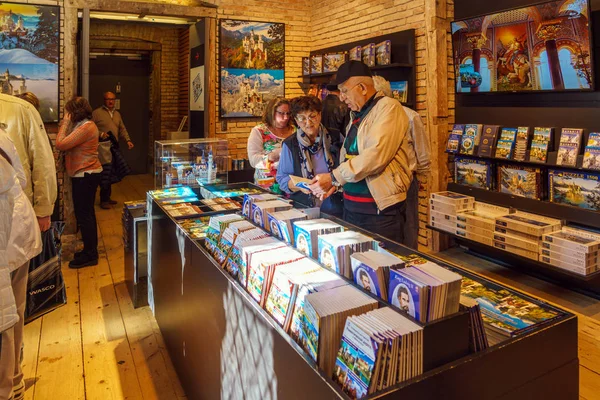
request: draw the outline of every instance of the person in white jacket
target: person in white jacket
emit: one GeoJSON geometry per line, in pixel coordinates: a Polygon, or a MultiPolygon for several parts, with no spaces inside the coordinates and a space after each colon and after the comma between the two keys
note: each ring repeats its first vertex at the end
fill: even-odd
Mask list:
{"type": "MultiPolygon", "coordinates": [[[[26,292],[29,260],[39,254],[42,249],[41,234],[38,222],[33,208],[24,191],[27,183],[26,177],[16,149],[6,132],[0,129],[0,148],[2,152],[2,159],[12,165],[13,175],[13,182],[7,193],[12,202],[11,225],[5,256],[8,271],[11,275],[11,285],[18,317],[18,322],[8,329],[2,332],[2,341],[0,349],[0,399],[22,399],[24,395],[23,375],[21,365],[21,350],[23,342],[24,316],[26,301],[26,292]]],[[[3,219],[8,211],[2,208],[3,219]]],[[[4,179],[4,169],[11,171],[4,165],[2,181],[4,179]]],[[[0,274],[0,289],[3,278],[0,274]]]]}

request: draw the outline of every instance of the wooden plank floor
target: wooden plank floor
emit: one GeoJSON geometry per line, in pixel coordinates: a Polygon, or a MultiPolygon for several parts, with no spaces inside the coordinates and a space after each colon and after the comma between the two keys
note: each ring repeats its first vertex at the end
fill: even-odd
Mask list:
{"type": "Polygon", "coordinates": [[[123,182],[113,186],[113,199],[120,202],[110,210],[96,209],[99,231],[99,246],[100,258],[98,266],[74,270],[68,268],[68,262],[72,257],[73,252],[82,245],[74,236],[63,236],[64,255],[63,272],[67,288],[68,304],[27,325],[25,331],[24,369],[26,384],[26,398],[35,400],[62,399],[74,400],[79,399],[150,399],[169,400],[186,398],[172,365],[154,317],[148,307],[134,309],[124,281],[121,213],[123,201],[145,198],[145,194],[152,186],[152,175],[138,175],[125,178],[123,182]]]}
{"type": "Polygon", "coordinates": [[[440,257],[484,276],[492,280],[525,293],[576,314],[578,318],[578,339],[580,370],[580,400],[600,400],[600,301],[519,272],[482,259],[466,252],[460,248],[453,248],[435,255],[440,257]]]}

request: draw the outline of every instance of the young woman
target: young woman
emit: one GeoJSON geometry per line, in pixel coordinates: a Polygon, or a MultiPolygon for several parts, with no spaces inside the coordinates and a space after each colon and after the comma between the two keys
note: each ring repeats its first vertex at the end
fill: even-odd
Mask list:
{"type": "Polygon", "coordinates": [[[290,107],[290,102],[283,98],[275,98],[269,102],[263,115],[262,122],[251,130],[248,140],[248,156],[250,164],[255,170],[255,183],[260,186],[271,190],[278,191],[274,184],[280,156],[281,148],[281,143],[296,132],[296,129],[292,122],[290,107]]]}
{"type": "Polygon", "coordinates": [[[98,244],[97,229],[94,202],[102,168],[98,158],[98,147],[99,135],[98,128],[92,120],[92,109],[86,98],[76,97],[66,103],[64,117],[56,141],[56,148],[65,152],[65,163],[66,171],[71,178],[74,208],[77,223],[81,231],[84,246],[82,251],[75,254],[74,260],[69,263],[69,268],[79,268],[87,266],[97,265],[98,261],[97,242],[98,244]]]}
{"type": "Polygon", "coordinates": [[[328,131],[321,123],[322,102],[315,96],[302,96],[292,100],[292,115],[298,125],[297,133],[291,136],[283,142],[277,176],[277,181],[281,190],[290,195],[292,199],[308,206],[320,206],[322,211],[329,214],[340,216],[342,211],[341,204],[341,196],[336,194],[322,202],[307,191],[296,188],[291,181],[290,175],[311,179],[318,174],[330,172],[339,165],[339,153],[336,148],[332,146],[332,138],[328,131]]]}

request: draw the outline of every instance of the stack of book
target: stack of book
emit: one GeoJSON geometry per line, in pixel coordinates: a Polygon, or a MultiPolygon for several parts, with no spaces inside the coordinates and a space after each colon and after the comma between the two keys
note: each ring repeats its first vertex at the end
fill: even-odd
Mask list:
{"type": "Polygon", "coordinates": [[[230,223],[243,220],[243,217],[236,214],[228,214],[222,215],[212,216],[209,221],[209,226],[206,232],[205,246],[212,255],[216,247],[220,240],[221,236],[225,229],[230,223]]]}
{"type": "Polygon", "coordinates": [[[423,374],[423,328],[387,307],[384,307],[361,315],[348,317],[345,324],[332,378],[350,398],[359,399],[423,374]]]}
{"type": "Polygon", "coordinates": [[[176,218],[188,218],[196,216],[202,214],[203,212],[199,206],[188,203],[178,203],[180,204],[164,205],[165,210],[171,217],[176,218]]]}
{"type": "Polygon", "coordinates": [[[354,315],[359,315],[378,308],[378,301],[365,294],[351,285],[344,285],[325,291],[320,291],[306,295],[304,299],[304,304],[300,318],[301,324],[298,336],[298,342],[324,372],[326,376],[332,376],[336,357],[340,346],[343,330],[347,317],[354,315]]]}
{"type": "Polygon", "coordinates": [[[600,233],[592,232],[585,230],[572,227],[562,227],[564,228],[560,231],[544,235],[539,257],[539,261],[582,275],[587,275],[600,270],[599,258],[600,244],[600,233]]]}
{"type": "Polygon", "coordinates": [[[430,211],[429,222],[430,226],[446,231],[456,235],[457,221],[457,215],[464,212],[470,211],[474,209],[475,199],[474,197],[448,191],[432,193],[429,200],[430,206],[430,211]]]}
{"type": "Polygon", "coordinates": [[[208,229],[208,224],[211,217],[201,217],[196,219],[186,219],[178,221],[180,228],[184,230],[191,238],[197,240],[206,238],[206,233],[208,229]]]}
{"type": "Polygon", "coordinates": [[[290,209],[290,210],[268,213],[268,224],[270,231],[273,235],[289,244],[294,245],[294,236],[293,223],[297,221],[308,219],[308,215],[300,210],[294,209],[290,209]]]}
{"type": "Polygon", "coordinates": [[[369,250],[366,252],[358,252],[351,255],[351,261],[352,273],[355,283],[370,292],[385,300],[388,300],[388,289],[390,269],[399,269],[403,268],[405,263],[398,258],[383,250],[377,251],[369,250]]]}
{"type": "Polygon", "coordinates": [[[461,294],[460,301],[460,309],[469,312],[469,328],[470,334],[469,343],[470,351],[473,353],[487,349],[489,345],[481,312],[481,309],[478,302],[474,299],[461,294]]]}
{"type": "Polygon", "coordinates": [[[460,154],[464,154],[471,155],[475,154],[475,149],[479,144],[481,136],[482,128],[482,124],[466,124],[464,133],[462,136],[460,146],[460,154]]]}
{"type": "Polygon", "coordinates": [[[242,213],[246,218],[252,219],[252,215],[251,212],[253,203],[263,201],[267,201],[279,199],[280,197],[276,195],[268,193],[262,194],[245,194],[243,200],[242,213]]]}
{"type": "Polygon", "coordinates": [[[548,151],[550,150],[552,139],[553,128],[545,127],[535,127],[534,129],[533,138],[530,149],[529,154],[529,161],[532,162],[546,163],[547,159],[548,151]]]}
{"type": "Polygon", "coordinates": [[[596,170],[600,170],[600,133],[593,132],[589,134],[589,135],[587,144],[585,148],[583,162],[583,168],[596,170]]]}
{"type": "Polygon", "coordinates": [[[518,127],[517,130],[515,145],[514,150],[514,154],[513,158],[518,161],[526,161],[527,150],[529,141],[529,127],[518,127]]]}
{"type": "Polygon", "coordinates": [[[280,200],[270,200],[268,201],[253,202],[251,210],[251,220],[259,226],[264,228],[269,231],[268,213],[278,212],[292,209],[294,207],[286,201],[280,200]]]}
{"type": "Polygon", "coordinates": [[[388,301],[401,309],[420,322],[429,322],[458,312],[462,276],[431,262],[422,264],[416,265],[397,270],[390,270],[389,297],[388,301]]]}
{"type": "Polygon", "coordinates": [[[544,323],[560,316],[556,311],[535,304],[518,295],[489,283],[485,285],[463,276],[461,294],[463,298],[472,298],[479,304],[487,338],[490,346],[495,345],[505,340],[526,332],[534,325],[544,323]]]}
{"type": "Polygon", "coordinates": [[[241,220],[230,223],[225,229],[217,245],[214,250],[214,259],[221,265],[223,265],[229,256],[232,247],[240,233],[246,231],[256,229],[254,225],[248,221],[244,220],[241,220]]]}
{"type": "Polygon", "coordinates": [[[211,210],[216,211],[234,210],[241,209],[242,205],[238,202],[229,198],[215,198],[211,199],[205,199],[201,200],[202,203],[210,208],[211,210]]]}
{"type": "Polygon", "coordinates": [[[577,165],[577,158],[581,144],[583,131],[582,129],[568,128],[563,128],[561,132],[560,141],[557,158],[557,165],[573,166],[573,167],[577,165]]]}
{"type": "Polygon", "coordinates": [[[505,128],[507,127],[501,129],[501,133],[496,146],[495,157],[498,158],[508,159],[512,159],[517,135],[517,128],[505,128]]]}
{"type": "Polygon", "coordinates": [[[286,247],[284,243],[270,236],[265,232],[261,230],[257,231],[252,230],[241,233],[232,249],[230,255],[226,263],[225,268],[231,275],[237,278],[243,288],[247,288],[247,277],[249,261],[255,253],[286,247]]]}
{"type": "Polygon", "coordinates": [[[320,235],[343,231],[343,227],[340,225],[327,219],[322,218],[297,221],[293,222],[293,226],[295,242],[295,247],[300,251],[306,255],[313,258],[318,258],[318,237],[320,235]]]}
{"type": "Polygon", "coordinates": [[[493,246],[496,222],[496,218],[510,214],[510,209],[481,202],[475,202],[473,211],[462,212],[457,215],[456,231],[456,235],[461,236],[467,239],[488,245],[493,246]]]}
{"type": "Polygon", "coordinates": [[[493,153],[493,150],[500,127],[497,125],[484,125],[482,137],[480,143],[478,150],[478,156],[483,157],[492,157],[493,153]]]}
{"type": "Polygon", "coordinates": [[[562,224],[560,220],[555,219],[518,211],[515,213],[498,217],[496,220],[494,239],[494,247],[534,260],[538,260],[539,256],[539,247],[543,235],[557,231],[561,229],[562,224]]]}
{"type": "Polygon", "coordinates": [[[272,278],[276,268],[280,266],[288,264],[306,257],[292,247],[287,247],[278,248],[270,250],[260,251],[253,253],[247,264],[247,281],[246,288],[249,294],[263,307],[266,299],[265,293],[269,290],[272,278]]]}
{"type": "Polygon", "coordinates": [[[318,238],[318,247],[319,261],[326,267],[348,278],[352,278],[352,273],[350,257],[354,252],[364,252],[371,249],[377,249],[379,244],[372,238],[357,232],[347,231],[334,233],[320,235],[318,238]]]}
{"type": "Polygon", "coordinates": [[[455,154],[459,152],[460,145],[465,128],[465,126],[461,124],[455,124],[449,137],[446,149],[446,152],[453,154],[455,154]]]}

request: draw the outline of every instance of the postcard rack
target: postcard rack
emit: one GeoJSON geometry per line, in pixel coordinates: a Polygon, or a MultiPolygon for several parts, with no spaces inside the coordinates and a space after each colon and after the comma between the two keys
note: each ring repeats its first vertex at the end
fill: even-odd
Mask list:
{"type": "MultiPolygon", "coordinates": [[[[159,204],[153,200],[149,220],[149,240],[151,248],[151,303],[171,358],[188,397],[193,398],[242,398],[246,397],[300,399],[344,399],[348,398],[331,379],[323,374],[301,349],[248,294],[212,258],[198,241],[193,241],[182,232],[159,204]]],[[[530,332],[479,353],[468,354],[466,313],[457,314],[424,326],[426,373],[373,397],[385,399],[406,398],[443,398],[447,399],[488,398],[529,398],[531,393],[570,399],[578,399],[577,319],[569,314],[530,332]],[[501,381],[496,378],[498,365],[509,365],[501,381]],[[546,352],[549,347],[557,348],[557,352],[546,352]]],[[[401,246],[389,242],[391,251],[402,251],[401,246]]]]}

